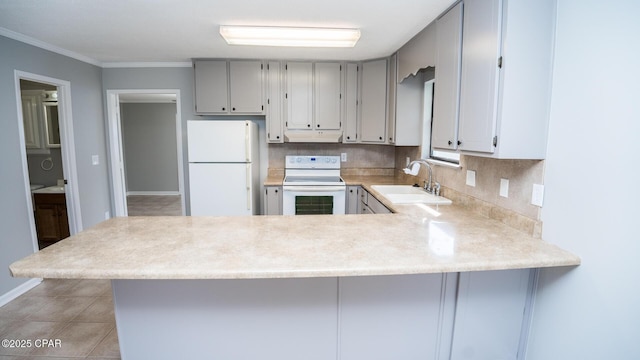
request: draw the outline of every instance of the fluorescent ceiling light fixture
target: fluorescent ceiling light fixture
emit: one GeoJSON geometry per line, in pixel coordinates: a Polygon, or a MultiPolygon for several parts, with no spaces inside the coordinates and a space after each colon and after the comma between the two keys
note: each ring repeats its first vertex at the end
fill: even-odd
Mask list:
{"type": "Polygon", "coordinates": [[[356,29],[322,28],[275,27],[233,26],[220,26],[220,33],[229,45],[279,46],[298,47],[354,47],[360,36],[360,30],[356,29]]]}

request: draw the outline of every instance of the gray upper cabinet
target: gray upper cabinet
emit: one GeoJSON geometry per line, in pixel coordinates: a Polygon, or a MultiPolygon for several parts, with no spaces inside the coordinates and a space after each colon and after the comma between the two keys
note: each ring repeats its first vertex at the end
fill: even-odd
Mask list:
{"type": "Polygon", "coordinates": [[[281,143],[284,141],[283,130],[283,120],[284,116],[283,99],[283,87],[281,63],[277,61],[271,61],[267,63],[267,96],[266,115],[267,141],[271,143],[281,143]]]}
{"type": "Polygon", "coordinates": [[[345,89],[343,98],[344,108],[344,127],[343,142],[348,143],[354,143],[358,141],[358,121],[357,121],[359,110],[359,65],[355,63],[349,63],[345,65],[346,69],[345,74],[345,89]]]}
{"type": "Polygon", "coordinates": [[[324,63],[320,62],[314,64],[314,98],[315,128],[321,130],[338,130],[341,128],[342,98],[342,83],[341,81],[342,67],[340,63],[324,63]]]}
{"type": "Polygon", "coordinates": [[[228,90],[228,81],[227,60],[194,60],[195,87],[195,105],[196,113],[229,113],[228,90]]]}
{"type": "Polygon", "coordinates": [[[388,88],[387,95],[387,140],[388,144],[396,144],[396,115],[397,93],[397,53],[394,53],[389,59],[389,65],[387,73],[387,84],[388,88]]]}
{"type": "Polygon", "coordinates": [[[285,95],[286,107],[286,129],[311,129],[313,120],[313,64],[310,62],[288,62],[285,67],[286,77],[286,91],[285,95]]]}
{"type": "Polygon", "coordinates": [[[264,114],[263,77],[263,61],[255,60],[248,61],[206,60],[194,60],[195,90],[195,105],[196,113],[205,114],[264,114]]]}
{"type": "Polygon", "coordinates": [[[385,142],[386,121],[387,113],[386,109],[387,97],[387,59],[379,59],[381,60],[366,61],[362,63],[361,96],[361,113],[360,117],[361,131],[361,142],[381,143],[385,142]]]}
{"type": "Polygon", "coordinates": [[[460,75],[462,40],[463,3],[459,3],[436,21],[437,47],[436,55],[435,84],[432,131],[432,147],[453,150],[457,149],[459,97],[460,89],[460,75]]]}
{"type": "Polygon", "coordinates": [[[462,83],[460,99],[460,132],[459,136],[460,146],[462,150],[492,153],[494,149],[493,140],[496,124],[496,106],[499,77],[500,37],[502,0],[497,0],[465,1],[464,32],[464,39],[462,53],[462,83]]]}
{"type": "Polygon", "coordinates": [[[555,26],[555,0],[531,0],[509,1],[507,7],[507,0],[465,0],[464,8],[461,82],[458,138],[460,151],[481,156],[509,159],[545,159],[550,103],[548,95],[551,87],[552,55],[555,26]]]}
{"type": "Polygon", "coordinates": [[[250,114],[248,113],[260,114],[264,112],[263,95],[263,65],[262,61],[250,60],[252,61],[244,61],[236,60],[229,63],[230,112],[237,113],[250,114]]]}

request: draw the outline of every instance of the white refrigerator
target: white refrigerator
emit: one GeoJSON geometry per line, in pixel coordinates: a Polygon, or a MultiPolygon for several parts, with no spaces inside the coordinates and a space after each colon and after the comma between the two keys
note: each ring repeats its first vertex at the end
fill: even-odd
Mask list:
{"type": "Polygon", "coordinates": [[[258,127],[255,122],[245,121],[190,120],[187,124],[189,172],[189,187],[190,215],[198,216],[258,215],[260,191],[258,127]]]}

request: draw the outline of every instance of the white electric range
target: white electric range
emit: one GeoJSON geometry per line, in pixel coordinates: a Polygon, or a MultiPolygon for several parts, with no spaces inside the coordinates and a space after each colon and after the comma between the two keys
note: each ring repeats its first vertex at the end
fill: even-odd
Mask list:
{"type": "Polygon", "coordinates": [[[340,156],[285,156],[285,178],[283,182],[283,215],[341,214],[345,214],[346,196],[346,185],[340,175],[340,156]]]}

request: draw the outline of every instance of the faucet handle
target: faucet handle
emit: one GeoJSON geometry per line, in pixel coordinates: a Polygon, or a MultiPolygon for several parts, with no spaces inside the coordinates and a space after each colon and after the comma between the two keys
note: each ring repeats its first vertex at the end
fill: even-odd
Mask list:
{"type": "Polygon", "coordinates": [[[433,194],[437,196],[440,196],[440,192],[441,186],[439,182],[435,182],[433,189],[433,194]]]}

